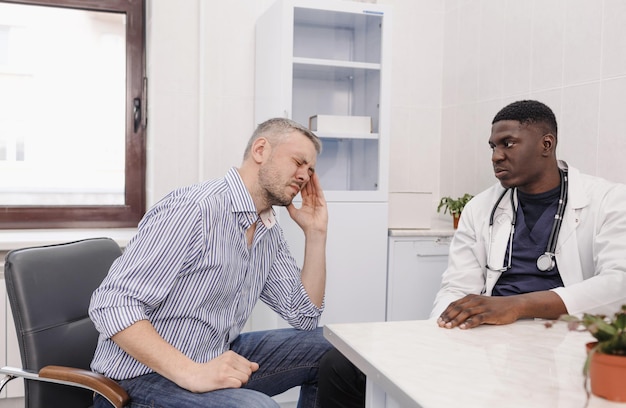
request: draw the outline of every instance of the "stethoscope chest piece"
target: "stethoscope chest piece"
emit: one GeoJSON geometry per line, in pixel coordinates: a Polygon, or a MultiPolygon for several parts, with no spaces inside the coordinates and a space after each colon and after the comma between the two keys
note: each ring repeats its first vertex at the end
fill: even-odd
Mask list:
{"type": "Polygon", "coordinates": [[[555,267],[554,254],[545,253],[538,257],[536,264],[539,270],[543,272],[552,270],[555,267]]]}

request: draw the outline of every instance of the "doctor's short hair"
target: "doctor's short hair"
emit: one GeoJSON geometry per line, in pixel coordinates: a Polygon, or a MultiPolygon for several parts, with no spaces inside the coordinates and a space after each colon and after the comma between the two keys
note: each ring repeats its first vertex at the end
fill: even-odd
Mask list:
{"type": "Polygon", "coordinates": [[[281,143],[285,135],[293,131],[298,131],[309,139],[314,144],[317,154],[320,154],[322,149],[322,141],[311,130],[300,124],[292,120],[278,117],[270,119],[258,125],[256,129],[249,140],[244,153],[244,160],[250,156],[252,145],[257,138],[264,137],[269,141],[270,145],[277,145],[281,143]]]}
{"type": "Polygon", "coordinates": [[[504,120],[514,120],[524,124],[536,124],[543,125],[545,133],[552,133],[556,138],[557,134],[557,123],[556,118],[552,110],[546,105],[541,102],[534,100],[522,100],[511,103],[500,110],[493,119],[492,124],[504,120]]]}

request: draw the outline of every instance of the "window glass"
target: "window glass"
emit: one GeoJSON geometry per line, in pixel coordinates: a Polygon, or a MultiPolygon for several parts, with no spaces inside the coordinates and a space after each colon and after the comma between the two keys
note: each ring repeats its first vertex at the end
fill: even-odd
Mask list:
{"type": "Polygon", "coordinates": [[[4,149],[4,158],[1,163],[4,175],[0,180],[0,189],[3,205],[81,205],[124,204],[125,50],[125,14],[0,3],[0,15],[5,31],[6,60],[0,73],[0,132],[4,149]]]}
{"type": "Polygon", "coordinates": [[[0,132],[0,210],[0,227],[30,228],[92,226],[134,226],[144,212],[145,196],[144,90],[143,59],[143,0],[134,0],[102,2],[85,0],[79,9],[70,7],[76,2],[52,0],[42,5],[37,1],[0,2],[0,132]],[[130,18],[132,12],[141,14],[130,18]]]}

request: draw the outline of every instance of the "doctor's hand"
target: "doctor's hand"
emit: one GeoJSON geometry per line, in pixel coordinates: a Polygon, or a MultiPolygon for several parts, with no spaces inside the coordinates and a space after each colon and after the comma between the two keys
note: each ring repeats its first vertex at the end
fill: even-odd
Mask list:
{"type": "Polygon", "coordinates": [[[486,296],[470,294],[450,304],[440,316],[437,321],[438,325],[443,328],[451,328],[458,327],[461,329],[467,329],[476,327],[482,324],[487,324],[500,325],[513,323],[520,318],[518,311],[518,301],[521,299],[517,296],[486,296]]]}
{"type": "Polygon", "coordinates": [[[558,294],[550,290],[546,290],[510,296],[486,296],[470,294],[450,304],[440,316],[437,321],[438,326],[445,328],[459,327],[461,329],[467,329],[476,327],[482,324],[500,325],[513,323],[519,319],[533,318],[556,319],[563,314],[568,313],[567,308],[558,294]]]}

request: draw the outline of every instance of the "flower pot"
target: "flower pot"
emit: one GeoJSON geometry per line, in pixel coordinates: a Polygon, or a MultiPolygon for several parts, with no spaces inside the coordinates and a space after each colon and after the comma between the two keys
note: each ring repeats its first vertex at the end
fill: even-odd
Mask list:
{"type": "Polygon", "coordinates": [[[453,220],[453,228],[456,229],[458,228],[458,226],[460,218],[460,214],[452,214],[453,220]]]}
{"type": "MultiPolygon", "coordinates": [[[[598,352],[592,352],[589,364],[589,377],[591,385],[591,392],[595,395],[611,401],[622,402],[626,402],[626,356],[616,355],[611,355],[598,352]]],[[[594,342],[586,344],[588,353],[597,343],[594,342]]]]}

